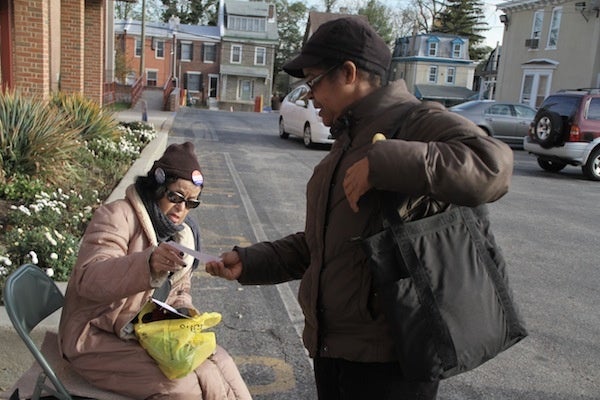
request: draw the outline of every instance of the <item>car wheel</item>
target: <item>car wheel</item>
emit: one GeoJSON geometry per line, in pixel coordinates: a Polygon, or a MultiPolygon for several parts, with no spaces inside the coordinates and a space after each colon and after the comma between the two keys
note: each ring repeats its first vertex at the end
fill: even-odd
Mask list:
{"type": "Polygon", "coordinates": [[[557,113],[544,110],[539,112],[534,121],[534,134],[536,142],[543,148],[550,148],[561,143],[563,139],[563,126],[562,117],[557,113]]]}
{"type": "Polygon", "coordinates": [[[285,130],[284,124],[283,117],[280,117],[279,122],[279,135],[282,139],[286,139],[290,136],[289,135],[285,130]]]}
{"type": "Polygon", "coordinates": [[[581,167],[583,172],[586,177],[592,180],[600,181],[600,148],[596,148],[590,155],[586,163],[581,167]]]}
{"type": "Polygon", "coordinates": [[[548,159],[538,158],[537,161],[539,166],[546,171],[553,172],[558,172],[565,168],[567,164],[563,162],[547,160],[548,159]]]}
{"type": "Polygon", "coordinates": [[[312,136],[311,129],[309,124],[306,124],[304,128],[303,135],[303,140],[305,147],[309,148],[313,146],[312,136]]]}

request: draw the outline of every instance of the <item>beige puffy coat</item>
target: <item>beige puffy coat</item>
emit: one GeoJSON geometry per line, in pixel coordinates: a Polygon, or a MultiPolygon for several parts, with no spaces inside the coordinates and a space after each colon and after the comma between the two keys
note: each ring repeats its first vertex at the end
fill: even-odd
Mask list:
{"type": "MultiPolygon", "coordinates": [[[[146,302],[151,298],[155,288],[161,287],[166,278],[166,274],[153,279],[150,272],[149,258],[158,241],[149,216],[134,187],[130,186],[126,193],[126,198],[101,206],[95,213],[84,235],[76,263],[68,284],[59,329],[59,337],[62,354],[83,377],[94,385],[138,399],[153,398],[186,399],[249,399],[250,395],[233,361],[224,349],[219,347],[214,355],[186,377],[174,380],[167,379],[158,368],[155,362],[138,343],[134,336],[131,322],[146,302]]],[[[171,276],[172,286],[166,302],[177,308],[183,307],[194,308],[190,294],[192,257],[187,256],[187,267],[171,276]]],[[[178,233],[175,240],[187,247],[195,248],[192,230],[186,225],[184,230],[178,233]]]]}

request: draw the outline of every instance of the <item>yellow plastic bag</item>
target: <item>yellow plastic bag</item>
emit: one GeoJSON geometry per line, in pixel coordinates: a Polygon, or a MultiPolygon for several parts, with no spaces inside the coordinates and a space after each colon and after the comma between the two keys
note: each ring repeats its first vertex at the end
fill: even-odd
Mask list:
{"type": "Polygon", "coordinates": [[[157,305],[151,302],[144,306],[139,315],[138,321],[134,326],[136,335],[140,344],[157,363],[160,369],[168,379],[175,379],[184,377],[196,368],[216,350],[216,338],[214,332],[203,332],[203,330],[217,325],[221,320],[221,314],[214,312],[199,314],[189,318],[166,319],[149,322],[143,322],[141,317],[156,310],[157,305]]]}

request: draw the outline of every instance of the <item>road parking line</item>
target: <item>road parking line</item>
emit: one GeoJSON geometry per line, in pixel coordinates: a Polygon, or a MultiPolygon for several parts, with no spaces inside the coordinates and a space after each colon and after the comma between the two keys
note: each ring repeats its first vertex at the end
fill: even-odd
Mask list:
{"type": "MultiPolygon", "coordinates": [[[[240,176],[235,168],[231,157],[229,153],[223,153],[226,164],[229,170],[234,183],[238,190],[242,203],[244,207],[257,242],[268,241],[268,238],[263,229],[261,222],[240,176]]],[[[303,324],[304,320],[302,310],[298,304],[296,296],[293,293],[288,283],[284,283],[275,285],[281,298],[290,319],[299,337],[302,337],[303,324]]]]}

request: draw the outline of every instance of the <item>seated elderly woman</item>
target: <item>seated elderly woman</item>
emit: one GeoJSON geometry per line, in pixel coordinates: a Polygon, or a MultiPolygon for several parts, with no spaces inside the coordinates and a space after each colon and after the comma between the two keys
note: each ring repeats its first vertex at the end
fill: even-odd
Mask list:
{"type": "Polygon", "coordinates": [[[135,336],[133,324],[142,306],[152,298],[158,299],[177,309],[196,313],[190,293],[192,271],[197,267],[197,261],[166,243],[172,240],[191,249],[200,250],[199,226],[188,215],[190,209],[197,207],[203,186],[203,178],[193,144],[187,143],[169,145],[162,157],[156,161],[146,176],[139,176],[134,184],[127,188],[125,198],[104,205],[97,209],[83,237],[77,260],[68,284],[59,329],[61,352],[78,373],[95,386],[137,399],[251,399],[250,394],[233,360],[225,350],[217,345],[217,351],[192,372],[182,378],[170,380],[162,373],[157,364],[140,345],[135,336]]]}

